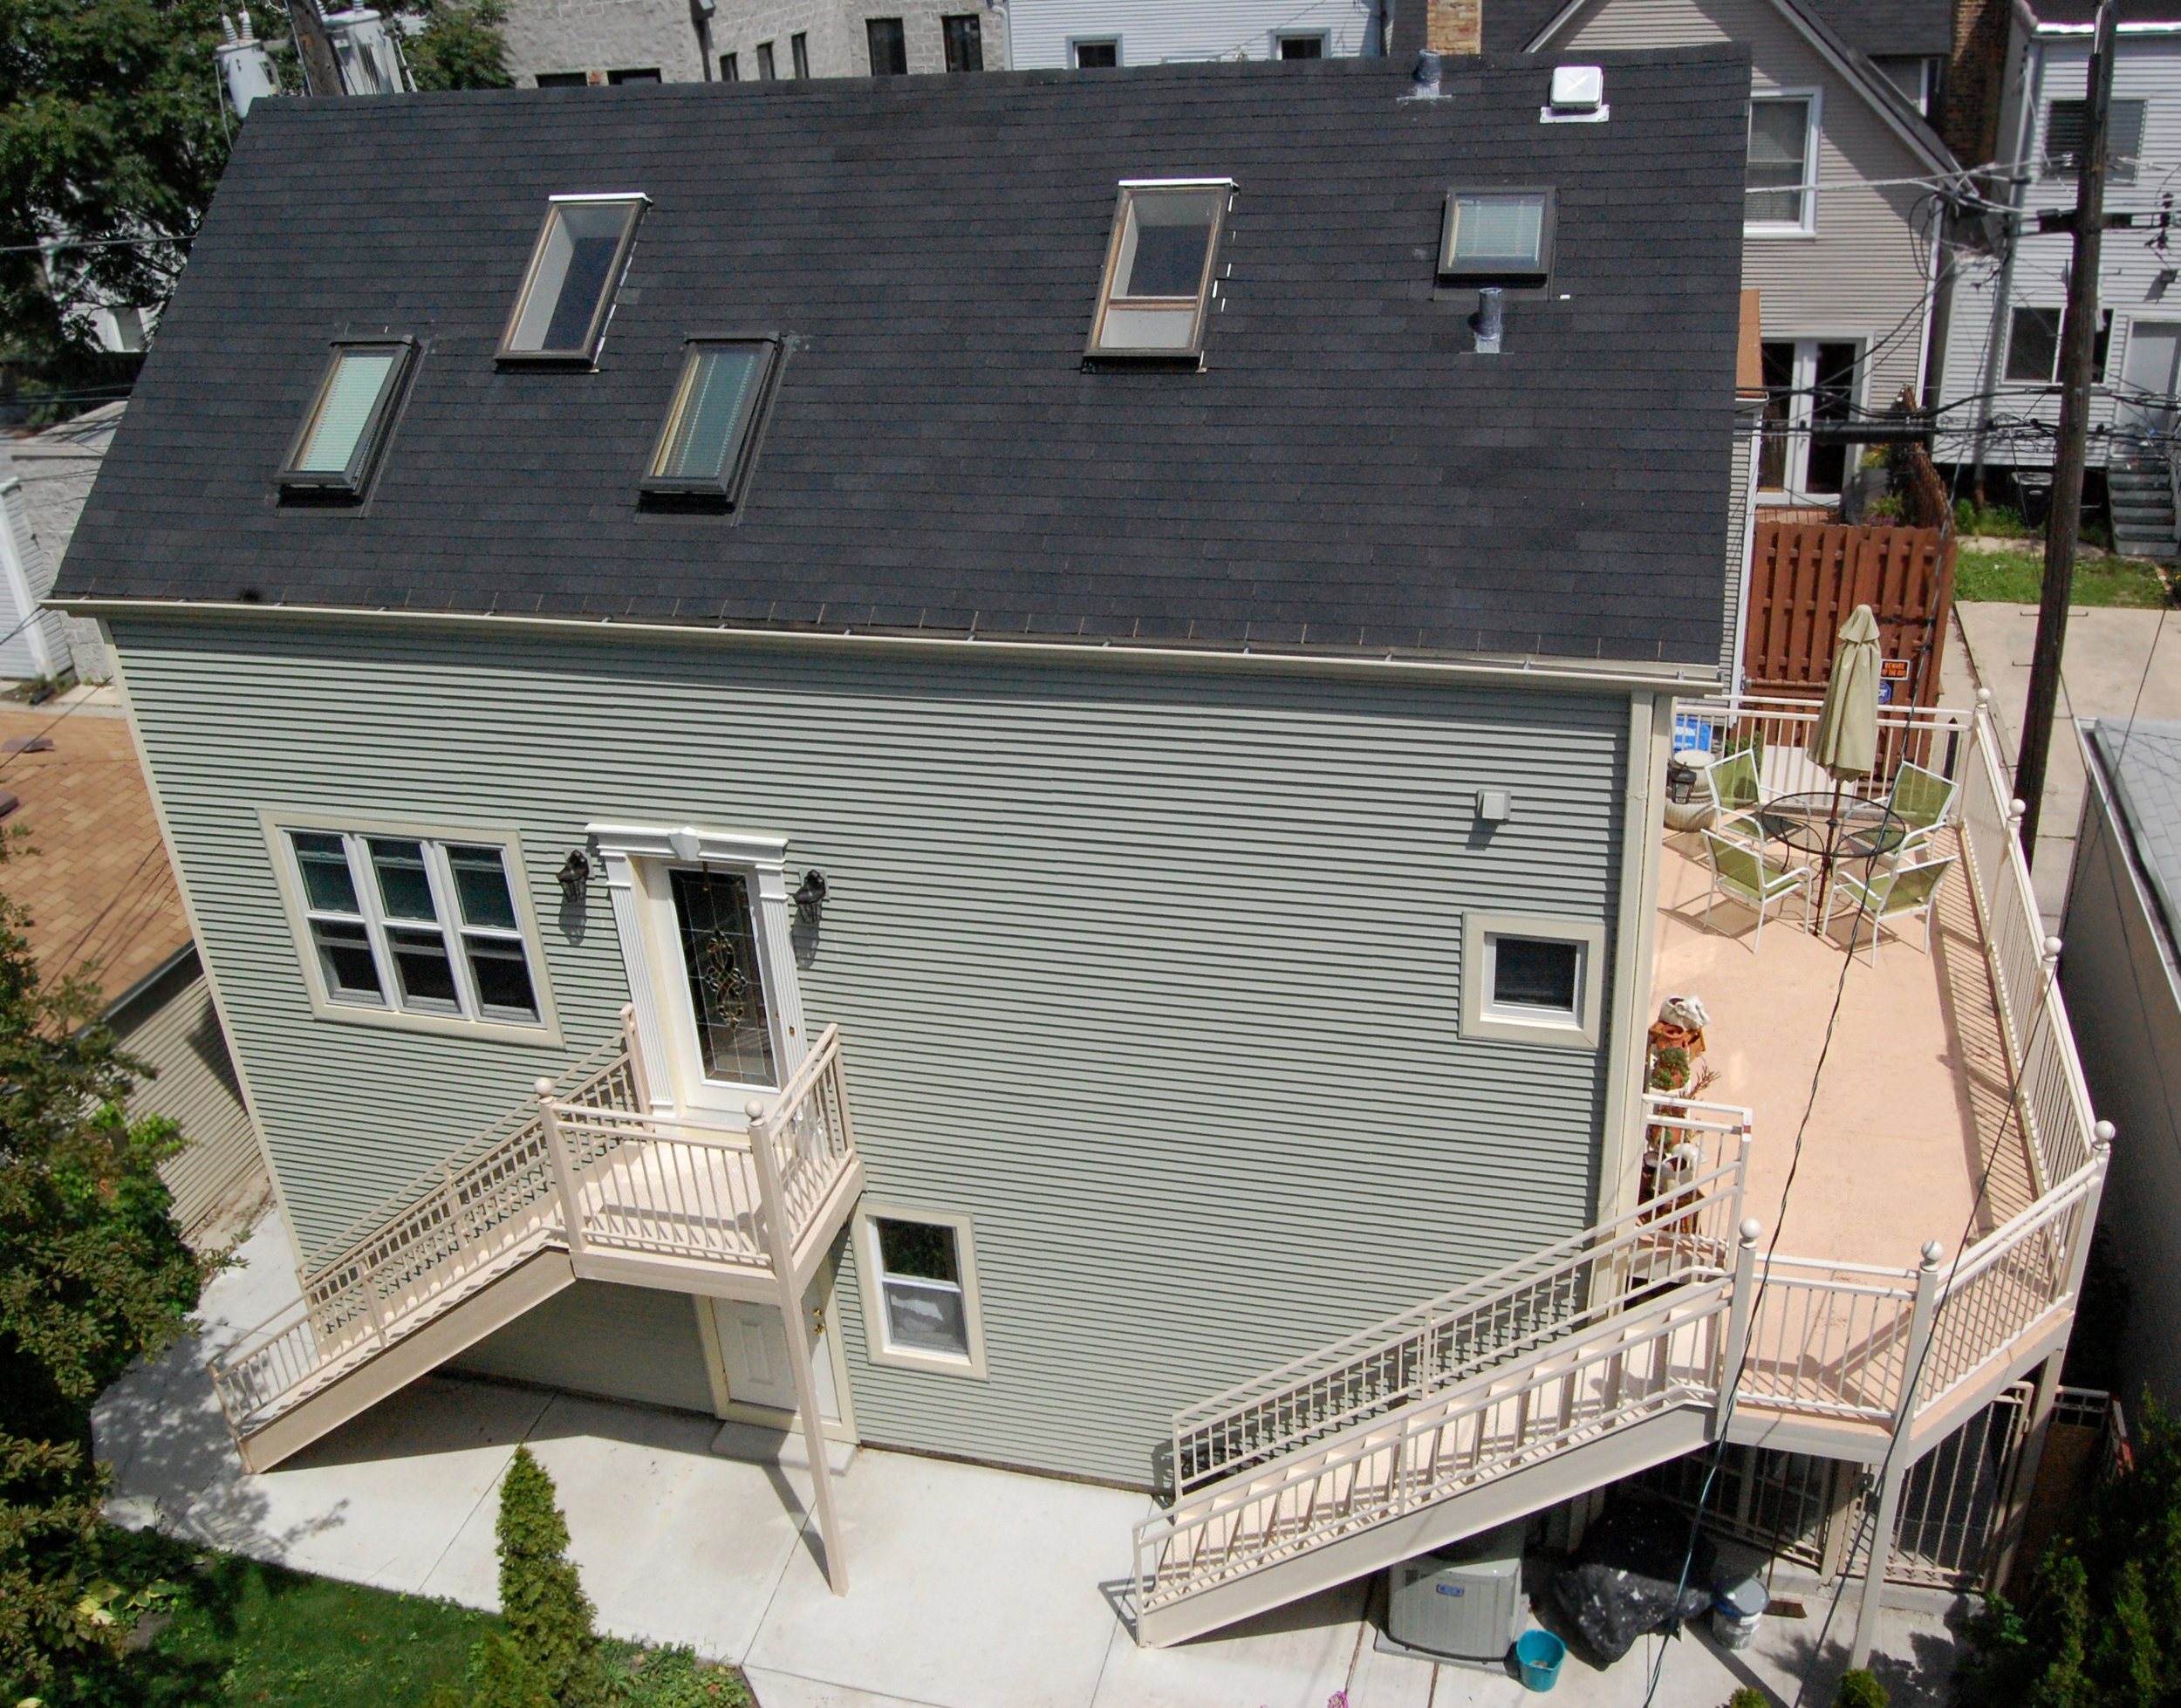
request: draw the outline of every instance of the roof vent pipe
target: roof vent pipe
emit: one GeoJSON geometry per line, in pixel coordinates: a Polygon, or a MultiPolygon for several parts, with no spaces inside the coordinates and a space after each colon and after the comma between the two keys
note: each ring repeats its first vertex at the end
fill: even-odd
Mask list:
{"type": "Polygon", "coordinates": [[[1503,325],[1503,290],[1501,287],[1488,286],[1480,288],[1479,307],[1471,322],[1475,332],[1477,353],[1495,355],[1501,352],[1503,325]]]}
{"type": "Polygon", "coordinates": [[[1426,49],[1421,52],[1413,73],[1413,86],[1408,99],[1438,99],[1440,96],[1441,55],[1436,51],[1426,49]]]}

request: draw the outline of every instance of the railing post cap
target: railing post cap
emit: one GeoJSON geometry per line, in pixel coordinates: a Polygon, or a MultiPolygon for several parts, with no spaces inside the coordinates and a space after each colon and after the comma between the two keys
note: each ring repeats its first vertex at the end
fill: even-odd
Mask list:
{"type": "Polygon", "coordinates": [[[2093,1132],[2095,1139],[2100,1146],[2109,1146],[2116,1135],[2116,1125],[2109,1120],[2101,1119],[2094,1123],[2093,1132]]]}
{"type": "Polygon", "coordinates": [[[2061,955],[2063,945],[2061,939],[2056,936],[2048,936],[2044,939],[2043,948],[2046,958],[2049,960],[2056,960],[2061,955]]]}
{"type": "Polygon", "coordinates": [[[1993,692],[1988,687],[1980,687],[1976,692],[1976,699],[1980,706],[1988,707],[1993,698],[1993,692]]]}
{"type": "Polygon", "coordinates": [[[753,1123],[762,1121],[766,1114],[763,1100],[753,1097],[748,1101],[745,1106],[745,1115],[753,1123]]]}
{"type": "Polygon", "coordinates": [[[1935,1239],[1926,1242],[1922,1249],[1924,1267],[1935,1268],[1944,1259],[1944,1248],[1941,1243],[1935,1239]]]}
{"type": "Polygon", "coordinates": [[[1754,1246],[1761,1238],[1763,1231],[1761,1223],[1754,1217],[1745,1219],[1740,1226],[1740,1233],[1743,1244],[1754,1246]]]}
{"type": "Polygon", "coordinates": [[[553,1089],[553,1082],[550,1077],[540,1076],[534,1083],[534,1090],[540,1099],[550,1097],[553,1089]]]}
{"type": "Polygon", "coordinates": [[[2018,798],[2011,801],[2008,809],[2008,815],[2011,820],[2018,820],[2026,816],[2027,807],[2023,801],[2018,798]]]}

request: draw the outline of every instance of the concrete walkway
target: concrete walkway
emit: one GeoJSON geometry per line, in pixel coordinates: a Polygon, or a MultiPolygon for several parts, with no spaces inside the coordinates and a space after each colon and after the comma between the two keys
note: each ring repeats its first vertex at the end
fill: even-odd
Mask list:
{"type": "MultiPolygon", "coordinates": [[[[2181,719],[2181,614],[2144,609],[2072,608],[2032,877],[2048,926],[2056,930],[2064,905],[2084,795],[2085,777],[2072,720],[2082,717],[2127,718],[2140,699],[2140,716],[2155,719],[2181,719]]],[[[1977,680],[1993,691],[2002,739],[2010,764],[2018,757],[2037,621],[2035,606],[1969,602],[1955,607],[1977,680]]]]}
{"type": "MultiPolygon", "coordinates": [[[[427,1378],[266,1475],[244,1474],[229,1441],[209,1382],[208,1358],[295,1295],[291,1261],[278,1223],[269,1217],[203,1301],[204,1335],[132,1371],[102,1398],[95,1418],[99,1453],[115,1466],[114,1516],[314,1573],[489,1609],[496,1605],[496,1483],[517,1445],[526,1441],[557,1480],[585,1586],[612,1632],[742,1664],[765,1708],[1318,1708],[1344,1689],[1352,1708],[1517,1708],[1528,1697],[1512,1678],[1378,1653],[1365,1614],[1372,1583],[1353,1585],[1173,1650],[1138,1650],[1114,1607],[1132,1525],[1152,1508],[1141,1494],[865,1449],[838,1484],[851,1587],[845,1599],[830,1595],[819,1568],[805,1473],[713,1457],[713,1419],[453,1378],[427,1378]]],[[[1854,1611],[1809,1592],[1808,1621],[1768,1620],[1758,1649],[1727,1656],[1704,1636],[1643,1646],[1610,1670],[1569,1661],[1558,1692],[1566,1708],[1639,1708],[1658,1648],[1666,1651],[1658,1708],[1718,1708],[1740,1684],[1761,1684],[1782,1704],[1829,1705],[1854,1611]]],[[[1934,1611],[1887,1611],[1880,1664],[1898,1708],[1947,1699],[1952,1643],[1934,1611]]]]}

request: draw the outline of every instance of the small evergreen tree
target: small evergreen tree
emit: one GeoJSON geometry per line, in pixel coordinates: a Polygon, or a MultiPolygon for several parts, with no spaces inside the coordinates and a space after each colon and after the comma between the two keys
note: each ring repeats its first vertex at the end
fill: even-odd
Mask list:
{"type": "MultiPolygon", "coordinates": [[[[577,1567],[565,1556],[570,1537],[553,1482],[526,1447],[518,1447],[503,1479],[497,1527],[502,1609],[515,1650],[548,1699],[560,1708],[582,1708],[598,1698],[600,1667],[592,1605],[581,1588],[577,1567]]],[[[502,1683],[520,1690],[523,1684],[509,1673],[503,1658],[482,1662],[473,1657],[473,1674],[482,1664],[502,1683]]],[[[480,1698],[475,1708],[523,1708],[517,1698],[480,1698]]]]}
{"type": "Polygon", "coordinates": [[[1866,1669],[1852,1669],[1843,1674],[1836,1689],[1833,1708],[1890,1708],[1890,1695],[1874,1674],[1866,1669]]]}

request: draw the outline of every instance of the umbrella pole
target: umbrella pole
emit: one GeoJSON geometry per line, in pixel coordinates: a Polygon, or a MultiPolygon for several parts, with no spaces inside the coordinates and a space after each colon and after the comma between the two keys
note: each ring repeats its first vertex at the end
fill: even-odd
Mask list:
{"type": "Polygon", "coordinates": [[[1824,934],[1823,921],[1839,844],[1840,802],[1843,786],[1842,781],[1836,775],[1829,818],[1825,850],[1821,861],[1821,882],[1818,900],[1818,934],[1824,934]]]}

